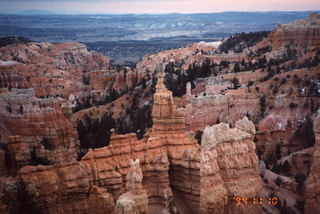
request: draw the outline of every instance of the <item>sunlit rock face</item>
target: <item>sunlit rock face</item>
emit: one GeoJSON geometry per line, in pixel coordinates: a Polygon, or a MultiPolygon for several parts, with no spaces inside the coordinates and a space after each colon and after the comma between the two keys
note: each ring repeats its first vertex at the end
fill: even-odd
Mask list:
{"type": "Polygon", "coordinates": [[[261,179],[258,172],[258,159],[255,150],[255,145],[253,141],[255,130],[254,124],[245,117],[245,118],[236,122],[236,128],[230,129],[228,124],[222,123],[211,127],[207,126],[202,136],[201,155],[200,187],[201,193],[200,197],[201,199],[200,203],[201,213],[261,213],[261,209],[259,206],[250,204],[237,206],[235,202],[231,200],[235,197],[248,198],[253,198],[258,197],[262,189],[261,179]]]}
{"type": "Polygon", "coordinates": [[[131,166],[129,171],[127,175],[127,180],[126,187],[128,192],[127,192],[119,197],[116,204],[116,213],[119,214],[130,214],[128,213],[137,214],[145,214],[147,213],[148,205],[148,197],[146,191],[147,190],[143,190],[142,183],[143,176],[141,171],[139,159],[135,161],[131,160],[130,163],[131,166]]]}
{"type": "MultiPolygon", "coordinates": [[[[242,197],[256,197],[261,190],[261,182],[258,173],[258,162],[253,141],[255,130],[253,124],[246,118],[235,123],[237,127],[231,130],[227,124],[222,124],[207,128],[204,133],[201,147],[186,134],[184,116],[180,114],[173,102],[172,93],[165,88],[162,79],[162,66],[158,65],[158,79],[157,90],[154,96],[153,121],[153,127],[147,132],[142,140],[138,140],[134,134],[118,135],[112,130],[110,146],[89,151],[80,161],[63,162],[50,166],[24,166],[23,160],[17,163],[18,176],[15,181],[8,180],[4,181],[3,199],[16,195],[11,185],[17,185],[19,177],[25,182],[39,209],[45,213],[102,213],[103,209],[107,213],[146,213],[149,206],[160,205],[164,213],[175,212],[186,206],[195,213],[248,213],[243,209],[235,206],[230,198],[235,196],[242,197]],[[174,199],[180,198],[175,206],[174,199]]],[[[7,202],[2,206],[13,207],[10,202],[3,200],[7,202]]],[[[67,109],[63,110],[65,117],[69,118],[67,109]]],[[[259,209],[252,207],[255,213],[259,213],[259,209]]]]}
{"type": "Polygon", "coordinates": [[[257,48],[269,45],[272,47],[273,54],[277,54],[277,53],[281,54],[286,53],[289,46],[291,50],[295,49],[299,52],[304,52],[302,51],[309,52],[315,50],[320,47],[320,14],[315,13],[311,13],[310,16],[304,19],[298,20],[294,22],[286,24],[279,24],[277,28],[271,32],[267,39],[263,41],[255,47],[257,48]]]}
{"type": "Polygon", "coordinates": [[[33,43],[19,44],[15,44],[0,48],[0,87],[19,88],[33,88],[37,97],[48,97],[58,95],[64,98],[68,98],[70,94],[85,90],[84,79],[89,80],[89,75],[91,71],[109,70],[109,58],[99,53],[87,51],[86,46],[83,44],[75,42],[58,44],[31,42],[33,43]]]}

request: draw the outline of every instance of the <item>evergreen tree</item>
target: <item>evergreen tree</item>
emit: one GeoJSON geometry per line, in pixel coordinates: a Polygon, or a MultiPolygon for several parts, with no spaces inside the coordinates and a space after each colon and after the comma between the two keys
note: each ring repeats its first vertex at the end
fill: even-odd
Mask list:
{"type": "Polygon", "coordinates": [[[22,105],[20,105],[20,114],[23,115],[23,110],[24,110],[22,105]]]}
{"type": "Polygon", "coordinates": [[[264,94],[260,99],[260,101],[259,106],[260,104],[260,110],[262,116],[265,112],[266,108],[266,99],[264,94]]]}
{"type": "Polygon", "coordinates": [[[240,86],[239,81],[235,76],[232,82],[233,82],[233,87],[234,89],[238,89],[240,86]]]}
{"type": "Polygon", "coordinates": [[[289,162],[287,161],[289,160],[286,160],[283,165],[282,168],[283,174],[286,176],[291,176],[292,175],[291,172],[291,166],[289,162]]]}
{"type": "Polygon", "coordinates": [[[281,159],[281,146],[278,142],[276,145],[276,148],[275,153],[277,160],[281,159]]]}
{"type": "Polygon", "coordinates": [[[240,66],[238,62],[236,62],[234,66],[234,72],[240,72],[240,66]]]}
{"type": "Polygon", "coordinates": [[[200,146],[201,144],[201,140],[203,133],[203,131],[199,130],[196,132],[195,138],[197,141],[200,146]]]}

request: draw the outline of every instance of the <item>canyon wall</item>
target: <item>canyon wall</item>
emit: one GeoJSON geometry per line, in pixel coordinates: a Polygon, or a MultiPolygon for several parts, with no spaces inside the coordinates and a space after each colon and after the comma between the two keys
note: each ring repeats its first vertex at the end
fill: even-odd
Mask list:
{"type": "Polygon", "coordinates": [[[295,49],[299,52],[307,53],[320,47],[320,28],[319,30],[320,23],[319,18],[320,20],[320,14],[315,13],[311,13],[310,16],[305,18],[306,19],[297,20],[294,22],[286,24],[279,24],[277,28],[270,33],[267,39],[260,42],[257,46],[252,49],[256,50],[259,48],[267,46],[271,46],[273,51],[270,56],[272,55],[276,56],[284,54],[289,47],[291,50],[295,49]]]}
{"type": "MultiPolygon", "coordinates": [[[[77,158],[77,154],[79,145],[78,135],[76,129],[76,122],[71,114],[70,115],[71,108],[64,104],[65,100],[56,98],[40,99],[36,97],[33,89],[13,89],[12,92],[6,93],[1,93],[0,98],[1,96],[2,101],[0,105],[1,112],[0,117],[2,142],[4,143],[8,142],[8,147],[10,144],[10,140],[11,136],[20,135],[20,143],[25,143],[30,151],[34,151],[37,155],[56,163],[67,161],[77,158]]],[[[14,162],[12,167],[16,167],[14,162]]],[[[13,175],[16,173],[12,170],[13,175]]],[[[13,156],[16,154],[10,154],[13,156]]]]}
{"type": "Polygon", "coordinates": [[[200,200],[201,213],[258,213],[262,213],[260,205],[250,203],[237,205],[233,197],[248,198],[254,198],[258,197],[262,189],[261,179],[258,172],[258,159],[255,152],[255,145],[253,141],[255,130],[254,124],[245,117],[241,120],[237,121],[234,128],[230,129],[228,124],[222,123],[211,127],[207,126],[204,131],[201,143],[201,154],[200,187],[201,191],[200,200]]]}
{"type": "MultiPolygon", "coordinates": [[[[150,209],[155,205],[160,206],[163,212],[175,212],[187,207],[190,213],[248,213],[244,208],[237,207],[232,200],[233,197],[256,197],[261,190],[261,182],[257,167],[257,158],[253,141],[255,130],[253,124],[246,118],[236,123],[236,129],[230,129],[226,123],[207,128],[203,137],[203,143],[201,147],[186,134],[184,116],[179,112],[174,104],[172,93],[166,89],[163,83],[163,72],[158,72],[158,81],[154,97],[153,124],[142,140],[138,140],[134,134],[118,135],[112,130],[110,145],[103,148],[91,150],[84,156],[80,162],[74,161],[63,162],[48,166],[25,166],[18,171],[18,175],[15,180],[9,179],[4,180],[2,194],[2,199],[9,210],[16,205],[7,199],[17,197],[14,186],[18,186],[20,178],[24,182],[32,200],[36,202],[36,207],[43,213],[135,213],[147,213],[147,203],[150,209]],[[176,201],[171,199],[180,198],[176,201]]],[[[256,207],[249,207],[257,213],[261,211],[256,207]]],[[[164,67],[159,66],[158,71],[164,67]]],[[[25,163],[21,162],[21,166],[25,163]]]]}
{"type": "Polygon", "coordinates": [[[318,115],[314,121],[314,130],[316,138],[315,150],[312,157],[312,163],[307,181],[306,182],[306,196],[305,213],[312,213],[319,214],[320,212],[319,208],[320,200],[319,191],[320,193],[320,182],[319,178],[320,174],[320,112],[318,109],[318,115]]]}
{"type": "Polygon", "coordinates": [[[88,52],[85,45],[77,42],[58,44],[43,43],[31,42],[33,43],[19,44],[15,44],[0,48],[0,87],[17,88],[33,88],[37,97],[46,97],[58,95],[65,98],[68,98],[70,94],[85,90],[83,83],[84,79],[89,79],[89,72],[97,70],[109,70],[109,58],[95,52],[88,52]]]}

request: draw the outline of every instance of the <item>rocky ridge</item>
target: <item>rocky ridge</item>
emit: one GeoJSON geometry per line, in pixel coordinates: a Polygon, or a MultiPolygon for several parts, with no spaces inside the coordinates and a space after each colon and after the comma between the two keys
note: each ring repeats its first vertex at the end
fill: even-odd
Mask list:
{"type": "MultiPolygon", "coordinates": [[[[214,175],[206,173],[208,167],[202,156],[211,153],[216,155],[234,151],[227,145],[231,144],[244,150],[239,149],[238,158],[245,158],[246,154],[252,162],[243,165],[235,160],[240,174],[239,169],[248,170],[252,191],[248,192],[247,188],[234,186],[231,182],[233,166],[226,166],[224,174],[226,180],[219,180],[219,185],[230,185],[225,196],[249,195],[253,197],[259,194],[261,185],[251,185],[259,183],[260,179],[257,168],[257,157],[254,152],[254,145],[252,139],[254,135],[254,128],[247,119],[237,123],[238,131],[245,133],[245,139],[241,140],[235,136],[228,138],[228,142],[222,142],[226,147],[221,151],[201,149],[197,143],[189,138],[185,133],[183,115],[179,113],[174,105],[171,92],[166,89],[162,81],[162,73],[159,73],[157,88],[154,98],[154,124],[141,141],[137,140],[134,134],[118,135],[113,132],[109,146],[99,149],[91,150],[80,162],[62,163],[49,166],[26,166],[19,170],[19,176],[27,186],[28,191],[37,203],[37,207],[44,212],[53,213],[85,213],[90,210],[99,213],[103,207],[110,213],[114,213],[114,206],[117,213],[132,213],[127,209],[140,210],[139,213],[146,213],[146,200],[152,207],[152,204],[160,204],[168,212],[176,209],[170,201],[172,192],[169,185],[183,198],[185,204],[189,204],[195,213],[207,213],[207,210],[227,210],[227,213],[233,213],[234,207],[226,205],[232,201],[222,201],[216,198],[208,198],[205,191],[211,191],[200,187],[207,184],[207,179],[213,179],[214,175]],[[137,201],[132,206],[124,205],[127,200],[137,201]],[[139,159],[139,161],[130,161],[130,159],[139,159]],[[213,202],[218,207],[212,207],[213,202]],[[141,162],[141,172],[139,166],[141,162]],[[129,192],[125,193],[126,188],[129,192]]],[[[5,180],[4,198],[14,197],[15,192],[9,185],[13,181],[5,180]]],[[[219,164],[212,160],[209,165],[219,170],[219,164]]],[[[12,208],[13,204],[7,203],[8,208],[12,208]]],[[[207,144],[214,143],[208,140],[207,144]]]]}

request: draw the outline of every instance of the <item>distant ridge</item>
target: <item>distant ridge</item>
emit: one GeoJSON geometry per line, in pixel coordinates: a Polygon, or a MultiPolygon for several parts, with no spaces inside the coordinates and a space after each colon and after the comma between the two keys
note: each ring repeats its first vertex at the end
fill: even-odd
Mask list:
{"type": "Polygon", "coordinates": [[[42,10],[38,10],[34,9],[36,10],[27,10],[18,14],[19,15],[51,15],[56,13],[50,12],[52,11],[42,10]]]}
{"type": "Polygon", "coordinates": [[[29,39],[24,37],[19,37],[13,36],[11,37],[0,37],[0,47],[2,47],[13,44],[20,43],[26,43],[33,42],[29,39]]]}

